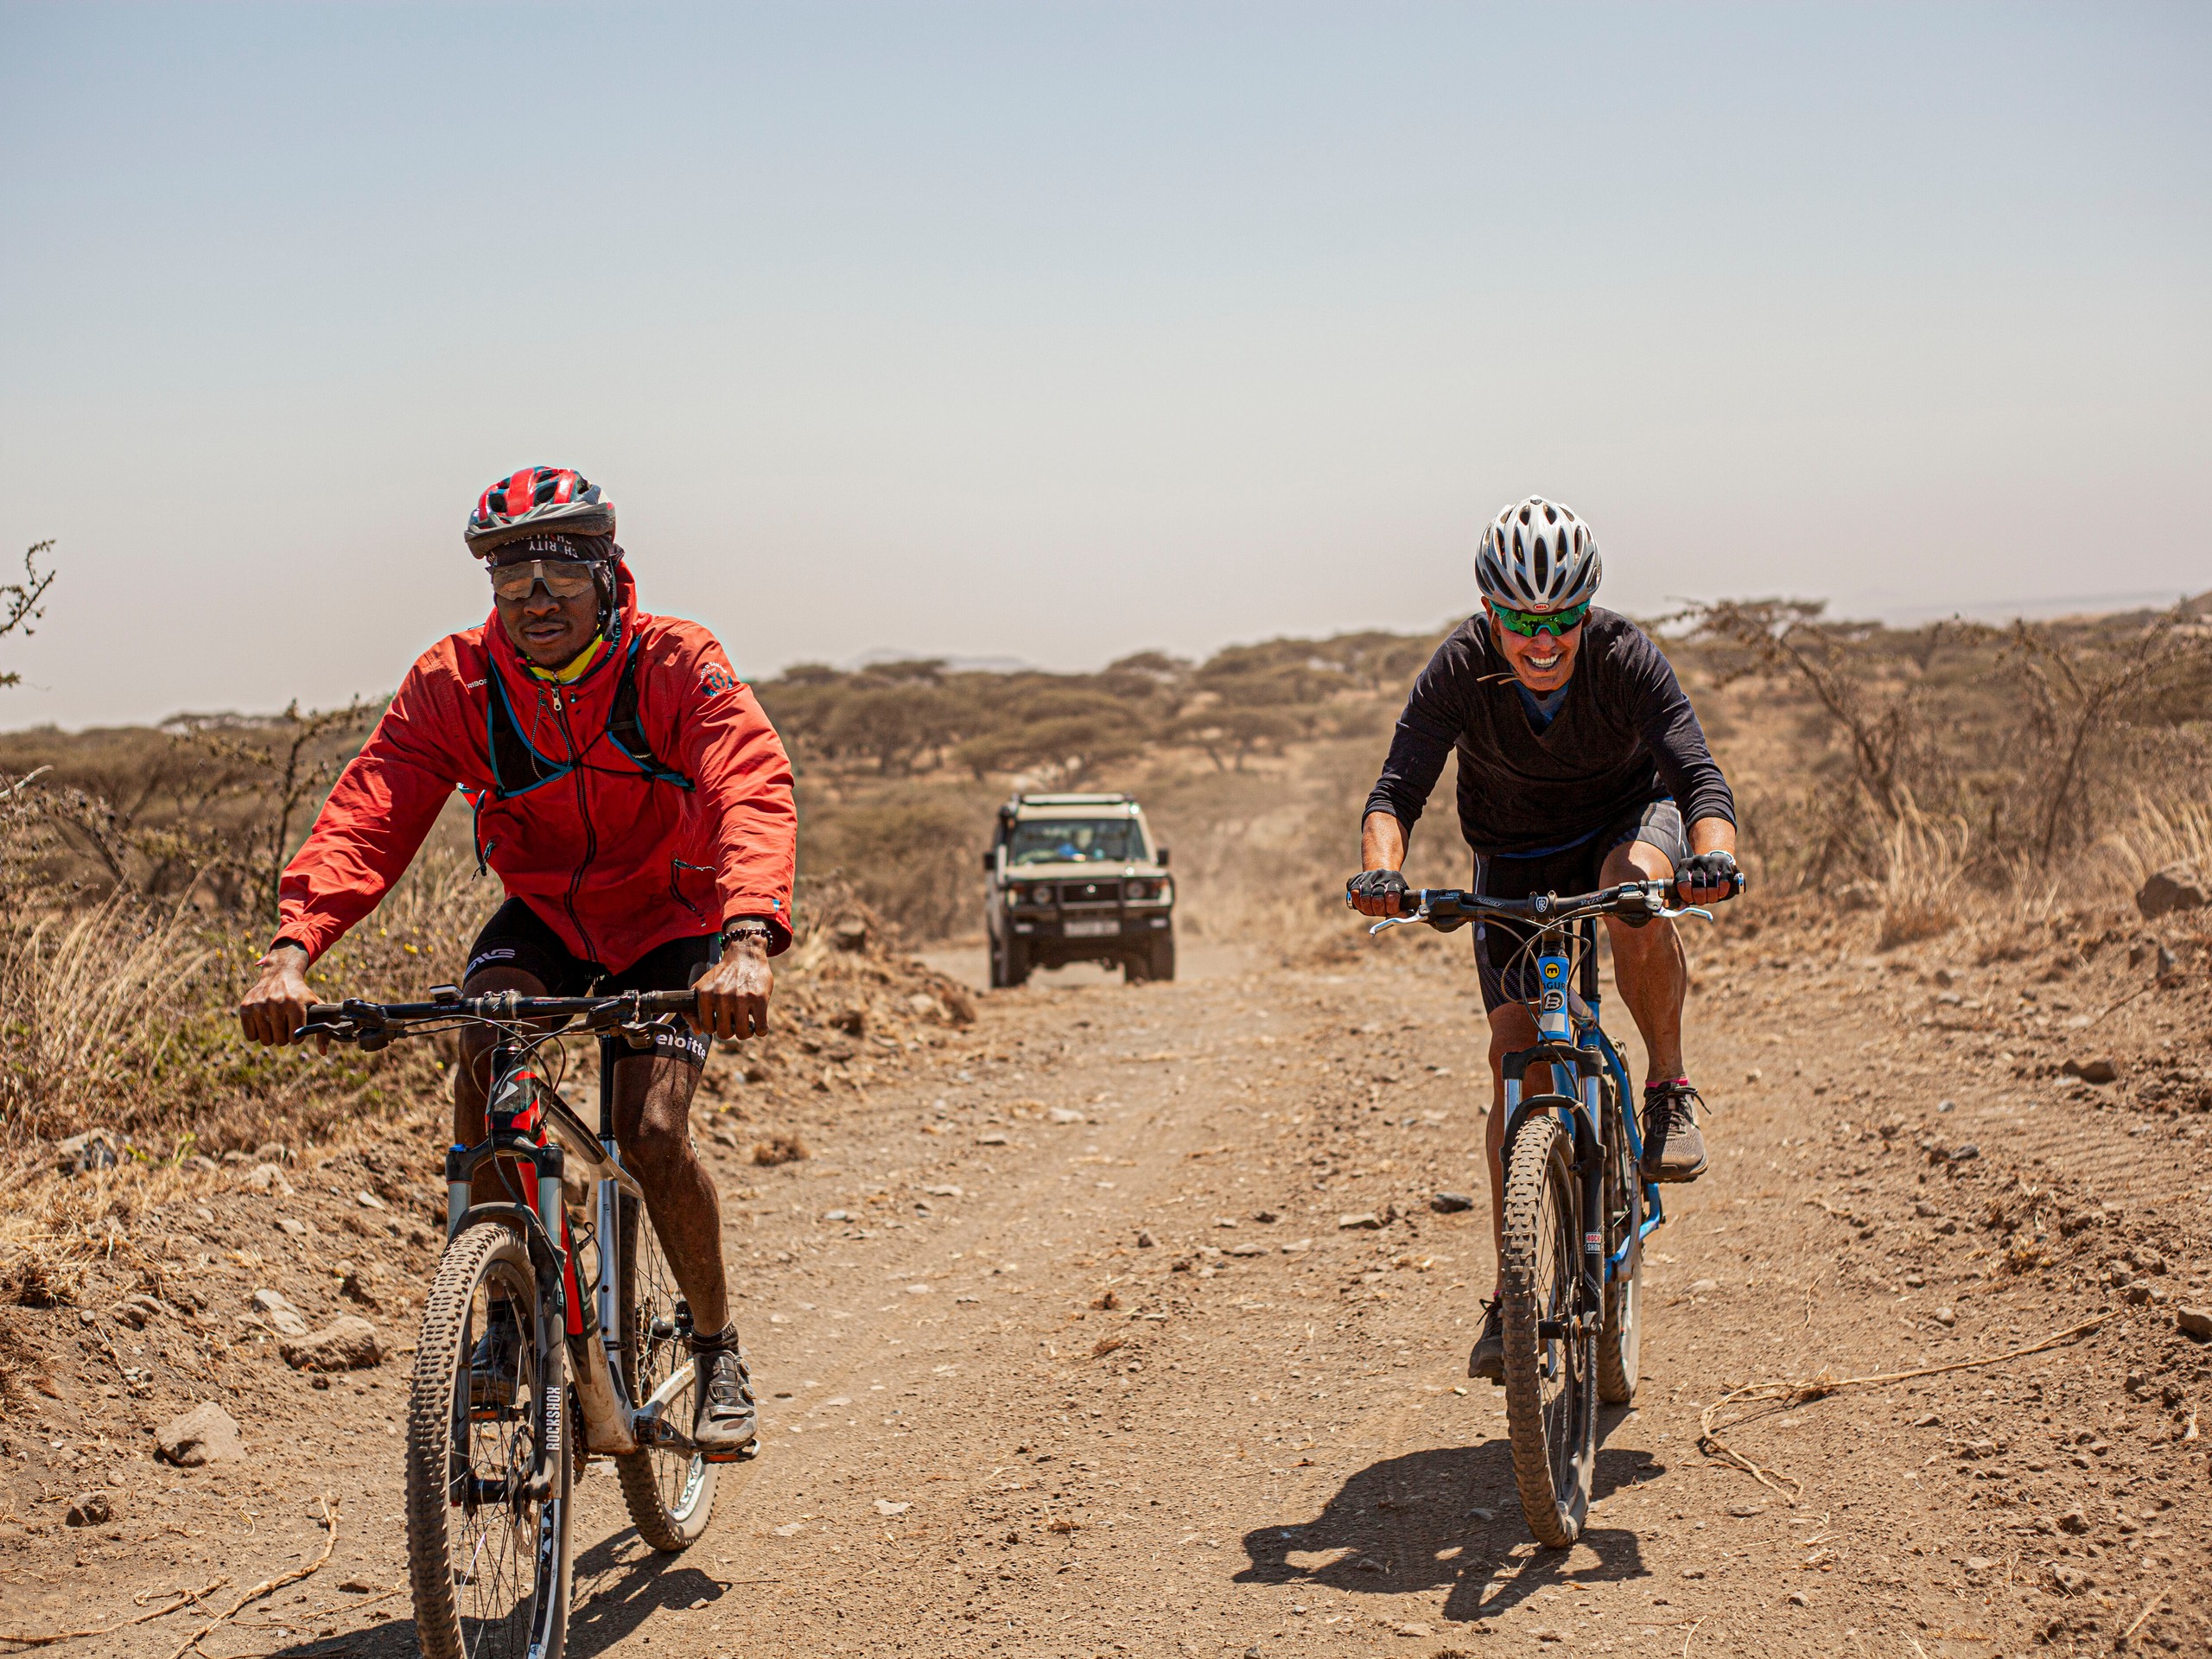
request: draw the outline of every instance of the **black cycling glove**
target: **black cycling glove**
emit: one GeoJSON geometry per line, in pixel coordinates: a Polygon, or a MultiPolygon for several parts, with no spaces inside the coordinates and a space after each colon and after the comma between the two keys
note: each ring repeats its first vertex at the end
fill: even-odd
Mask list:
{"type": "Polygon", "coordinates": [[[1395,893],[1402,899],[1411,891],[1401,871],[1393,869],[1366,870],[1347,881],[1346,892],[1348,901],[1362,898],[1380,899],[1395,893]]]}
{"type": "Polygon", "coordinates": [[[1743,891],[1745,881],[1732,854],[1723,849],[1695,854],[1686,860],[1677,874],[1678,887],[1685,892],[1694,885],[1720,887],[1719,900],[1732,897],[1743,891]]]}

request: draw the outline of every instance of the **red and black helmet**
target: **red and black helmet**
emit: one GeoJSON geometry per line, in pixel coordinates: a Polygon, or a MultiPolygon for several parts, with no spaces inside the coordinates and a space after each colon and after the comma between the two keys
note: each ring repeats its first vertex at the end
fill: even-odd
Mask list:
{"type": "Polygon", "coordinates": [[[467,520],[464,538],[471,553],[481,558],[503,543],[539,534],[587,537],[612,536],[617,521],[613,504],[576,472],[563,468],[539,467],[518,470],[486,488],[467,520]]]}

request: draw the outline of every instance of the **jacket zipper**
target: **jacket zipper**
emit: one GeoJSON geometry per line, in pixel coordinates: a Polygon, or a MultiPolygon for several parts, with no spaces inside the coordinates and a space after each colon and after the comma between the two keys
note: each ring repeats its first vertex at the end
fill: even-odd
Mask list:
{"type": "Polygon", "coordinates": [[[680,874],[685,870],[710,874],[715,873],[707,868],[690,864],[680,858],[672,858],[671,862],[670,891],[674,900],[702,920],[705,919],[703,912],[682,893],[680,887],[680,874]]]}
{"type": "MultiPolygon", "coordinates": [[[[596,836],[589,810],[587,772],[570,725],[565,703],[557,691],[551,694],[556,716],[563,733],[575,782],[578,810],[585,834],[585,851],[582,861],[575,867],[564,899],[564,909],[584,946],[584,957],[590,962],[599,960],[593,938],[576,910],[576,901],[585,874],[596,857],[596,836]]],[[[541,701],[547,695],[541,690],[541,701]]]]}

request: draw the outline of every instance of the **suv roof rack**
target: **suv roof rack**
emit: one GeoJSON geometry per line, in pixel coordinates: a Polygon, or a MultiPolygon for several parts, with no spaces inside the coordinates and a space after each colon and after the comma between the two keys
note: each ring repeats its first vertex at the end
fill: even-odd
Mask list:
{"type": "Polygon", "coordinates": [[[1014,798],[1015,804],[1063,805],[1100,805],[1128,804],[1135,798],[1127,792],[1111,793],[1083,793],[1039,794],[1018,792],[1014,798]]]}

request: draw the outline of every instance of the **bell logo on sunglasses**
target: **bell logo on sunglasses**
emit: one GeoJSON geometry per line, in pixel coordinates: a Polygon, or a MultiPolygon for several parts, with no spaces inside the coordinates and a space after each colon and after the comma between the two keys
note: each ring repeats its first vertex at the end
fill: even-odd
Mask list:
{"type": "Polygon", "coordinates": [[[1555,638],[1579,626],[1583,621],[1591,607],[1591,601],[1586,601],[1578,605],[1551,613],[1518,611],[1492,601],[1490,607],[1494,617],[1503,628],[1522,637],[1533,637],[1542,632],[1550,632],[1555,638]]]}
{"type": "Polygon", "coordinates": [[[512,602],[525,601],[541,582],[552,597],[559,601],[574,598],[595,588],[596,578],[594,566],[589,562],[552,558],[532,558],[491,567],[488,573],[496,598],[512,602]]]}

